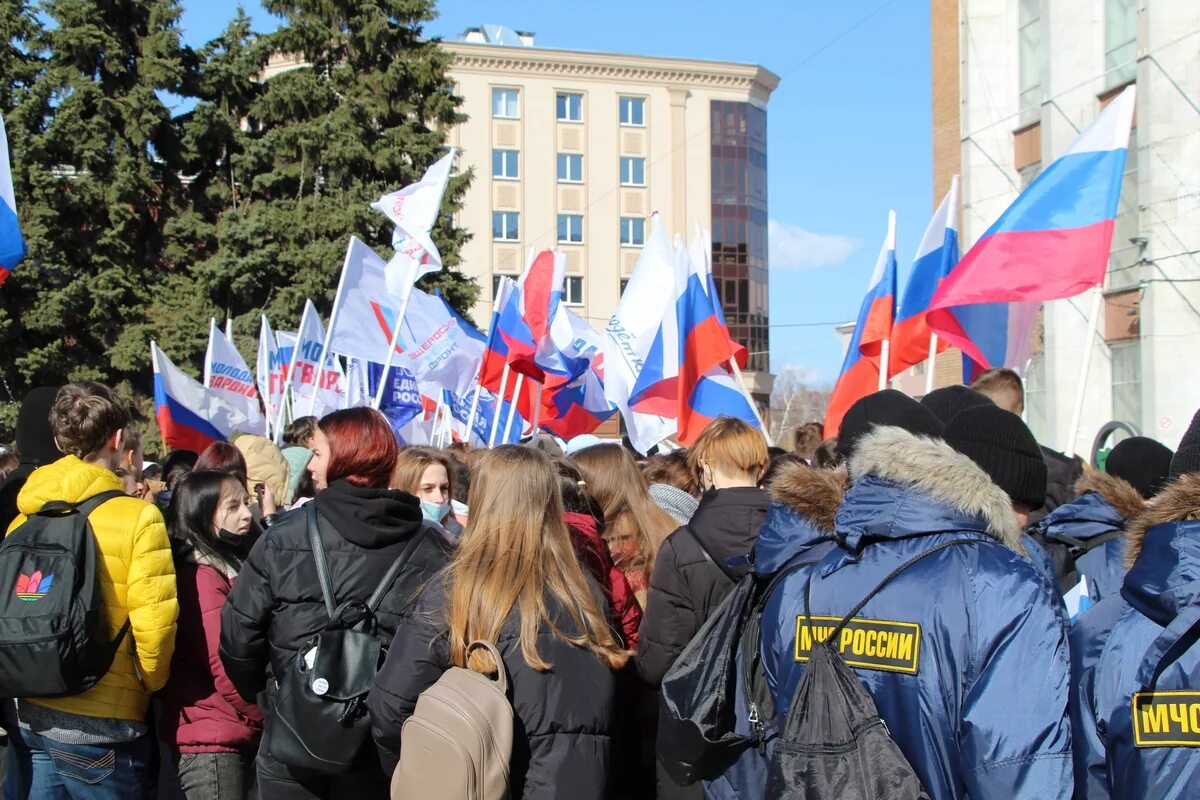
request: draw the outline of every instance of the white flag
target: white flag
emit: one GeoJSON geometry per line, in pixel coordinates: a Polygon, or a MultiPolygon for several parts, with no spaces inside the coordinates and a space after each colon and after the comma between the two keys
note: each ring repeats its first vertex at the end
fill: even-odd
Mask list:
{"type": "Polygon", "coordinates": [[[339,293],[335,300],[330,345],[331,351],[347,356],[381,364],[386,362],[395,324],[402,305],[402,298],[390,293],[386,285],[384,262],[372,249],[355,237],[351,237],[344,263],[339,293]]]}
{"type": "Polygon", "coordinates": [[[256,363],[256,378],[259,391],[267,411],[267,421],[273,425],[277,419],[284,392],[286,373],[290,365],[292,349],[288,349],[286,353],[279,347],[278,340],[265,315],[261,315],[260,333],[256,363]]]}
{"type": "Polygon", "coordinates": [[[410,370],[420,382],[436,383],[456,394],[465,395],[470,389],[482,359],[484,348],[484,338],[463,320],[439,297],[414,290],[401,326],[399,345],[404,350],[394,359],[394,364],[410,370]]]}
{"type": "Polygon", "coordinates": [[[246,419],[239,431],[260,435],[266,435],[266,420],[260,408],[254,378],[240,353],[224,332],[218,328],[215,320],[210,320],[210,338],[206,354],[204,370],[204,384],[209,391],[220,397],[240,412],[246,419]]]}
{"type": "Polygon", "coordinates": [[[330,412],[345,407],[345,379],[331,352],[325,356],[325,369],[319,370],[320,357],[324,346],[325,333],[317,311],[311,300],[307,300],[302,316],[295,347],[294,368],[291,377],[293,396],[293,415],[297,417],[311,414],[319,418],[330,412]],[[318,386],[318,373],[320,373],[320,385],[318,386]]]}
{"type": "Polygon", "coordinates": [[[420,181],[381,197],[372,207],[387,215],[395,226],[392,241],[396,254],[389,260],[387,270],[387,286],[392,293],[403,296],[422,275],[440,270],[442,265],[441,257],[429,234],[436,221],[452,167],[455,149],[451,148],[447,154],[428,168],[420,181]]]}
{"type": "Polygon", "coordinates": [[[665,315],[676,297],[675,260],[671,245],[656,214],[651,221],[651,230],[632,275],[605,332],[604,355],[605,396],[621,411],[632,445],[641,453],[676,432],[676,420],[638,411],[630,406],[630,398],[665,315]]]}

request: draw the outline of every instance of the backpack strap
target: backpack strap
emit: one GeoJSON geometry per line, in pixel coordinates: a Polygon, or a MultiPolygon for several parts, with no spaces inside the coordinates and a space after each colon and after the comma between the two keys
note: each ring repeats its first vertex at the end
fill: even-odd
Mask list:
{"type": "Polygon", "coordinates": [[[719,569],[721,572],[731,583],[736,584],[739,579],[730,574],[726,568],[714,558],[705,546],[700,538],[690,526],[683,526],[691,537],[696,543],[706,561],[719,569]]]}
{"type": "Polygon", "coordinates": [[[336,611],[334,595],[329,577],[328,565],[321,541],[318,527],[317,512],[314,503],[310,502],[304,505],[307,522],[307,531],[317,568],[318,580],[328,615],[332,619],[336,611]]]}
{"type": "Polygon", "coordinates": [[[1125,532],[1123,528],[1117,528],[1090,539],[1084,540],[1062,534],[1057,534],[1056,538],[1062,542],[1068,545],[1072,558],[1076,560],[1105,543],[1123,536],[1125,532]]]}
{"type": "Polygon", "coordinates": [[[403,568],[407,564],[416,548],[427,534],[432,530],[432,526],[422,522],[420,528],[412,537],[402,552],[392,564],[375,591],[366,602],[367,607],[372,614],[376,612],[384,597],[391,588],[403,568]]]}
{"type": "Polygon", "coordinates": [[[1136,675],[1136,681],[1146,691],[1156,690],[1158,679],[1164,670],[1195,645],[1200,635],[1200,605],[1193,603],[1185,608],[1160,634],[1151,644],[1145,653],[1136,675]]]}
{"type": "Polygon", "coordinates": [[[85,519],[101,505],[114,498],[129,496],[120,490],[109,490],[100,493],[78,503],[70,503],[63,501],[50,501],[44,504],[36,513],[37,515],[62,516],[71,512],[79,512],[85,519]]]}
{"type": "MultiPolygon", "coordinates": [[[[924,558],[951,547],[961,545],[977,544],[983,541],[978,539],[957,539],[944,542],[928,549],[911,558],[893,570],[860,601],[847,615],[842,618],[823,641],[832,641],[838,635],[849,621],[859,614],[866,604],[886,586],[903,572],[924,558]]],[[[804,598],[806,623],[812,630],[812,622],[810,606],[810,595],[812,579],[811,573],[806,584],[804,598]]]]}

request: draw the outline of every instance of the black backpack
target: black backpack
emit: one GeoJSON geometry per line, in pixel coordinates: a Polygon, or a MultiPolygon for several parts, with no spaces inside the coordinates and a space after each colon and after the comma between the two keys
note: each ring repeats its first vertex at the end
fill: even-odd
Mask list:
{"type": "Polygon", "coordinates": [[[88,691],[108,672],[117,649],[129,629],[128,620],[114,639],[110,639],[98,578],[101,567],[99,549],[87,517],[102,504],[125,493],[114,490],[96,495],[80,503],[48,502],[0,543],[0,684],[6,697],[64,697],[88,691]]]}
{"type": "Polygon", "coordinates": [[[378,635],[375,615],[381,602],[429,528],[423,523],[367,601],[352,598],[336,606],[313,503],[305,504],[309,541],[316,563],[319,582],[329,619],[324,628],[300,647],[289,669],[278,680],[278,687],[265,726],[264,745],[273,758],[286,765],[331,775],[350,770],[370,732],[370,718],[365,701],[387,653],[378,635]]]}
{"type": "MultiPolygon", "coordinates": [[[[823,800],[830,797],[845,800],[929,800],[929,796],[909,762],[893,740],[864,684],[828,642],[836,642],[841,631],[881,589],[913,564],[930,555],[956,545],[975,544],[980,540],[951,540],[920,553],[893,570],[819,641],[814,631],[812,649],[805,673],[797,686],[783,728],[774,745],[767,778],[767,796],[779,800],[823,800]]],[[[809,597],[812,579],[811,573],[805,589],[805,624],[813,628],[809,597]]]]}

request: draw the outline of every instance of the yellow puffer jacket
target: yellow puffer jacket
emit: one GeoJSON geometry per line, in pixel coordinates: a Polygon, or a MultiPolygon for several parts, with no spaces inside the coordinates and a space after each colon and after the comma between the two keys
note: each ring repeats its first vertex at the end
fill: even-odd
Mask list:
{"type": "MultiPolygon", "coordinates": [[[[116,497],[99,506],[88,518],[105,565],[99,581],[111,636],[116,637],[128,618],[131,627],[117,652],[109,672],[86,693],[70,697],[30,701],[49,708],[89,717],[144,720],[152,693],[165,685],[174,648],[178,607],[173,561],[163,517],[156,507],[133,497],[116,497]]],[[[80,460],[74,456],[68,456],[34,471],[18,495],[17,504],[20,514],[10,527],[11,532],[46,503],[55,500],[77,503],[108,490],[122,491],[122,483],[112,471],[80,460]]]]}

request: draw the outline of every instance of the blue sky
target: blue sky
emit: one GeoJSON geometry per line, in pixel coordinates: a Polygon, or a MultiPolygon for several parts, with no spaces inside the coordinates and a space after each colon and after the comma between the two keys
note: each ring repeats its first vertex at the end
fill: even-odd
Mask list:
{"type": "MultiPolygon", "coordinates": [[[[443,0],[440,15],[426,30],[449,40],[468,27],[493,22],[535,32],[540,46],[758,63],[783,77],[768,106],[768,170],[772,252],[770,280],[772,370],[797,363],[831,383],[841,366],[841,345],[830,325],[854,319],[885,232],[888,208],[898,214],[898,252],[902,281],[934,204],[931,185],[929,5],[921,0],[852,0],[836,3],[789,0],[765,0],[741,4],[710,0],[656,3],[616,0],[532,1],[443,0]]],[[[236,0],[186,0],[182,23],[186,42],[197,46],[217,35],[235,11],[236,0]]],[[[278,23],[256,2],[244,2],[258,32],[269,31],[278,23]]]]}

